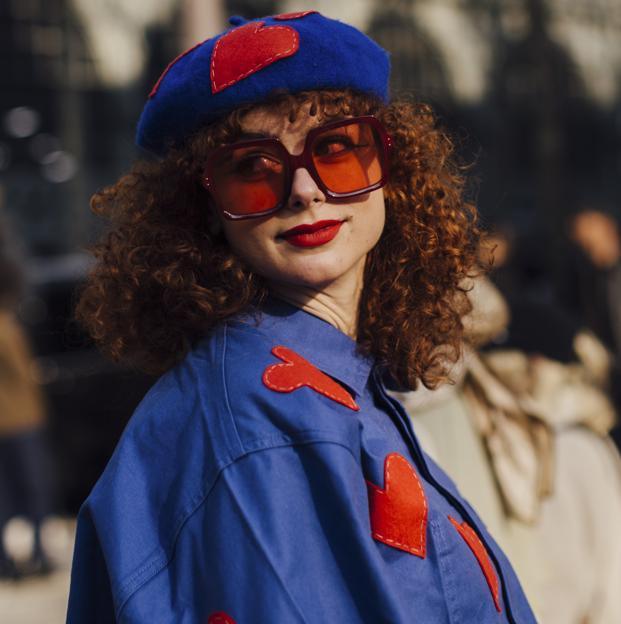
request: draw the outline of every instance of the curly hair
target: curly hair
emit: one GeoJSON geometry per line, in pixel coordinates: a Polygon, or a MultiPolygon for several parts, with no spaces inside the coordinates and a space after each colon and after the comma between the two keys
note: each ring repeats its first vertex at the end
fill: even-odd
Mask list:
{"type": "MultiPolygon", "coordinates": [[[[115,184],[93,195],[91,205],[96,214],[110,218],[112,227],[93,251],[98,261],[83,288],[76,315],[108,356],[152,373],[162,373],[181,359],[197,340],[210,332],[216,325],[241,312],[258,309],[267,293],[267,283],[231,251],[222,233],[213,227],[207,193],[198,182],[207,154],[216,147],[235,140],[241,132],[241,119],[252,107],[248,106],[201,130],[158,162],[140,161],[115,184]]],[[[294,119],[305,104],[311,114],[327,119],[372,113],[384,123],[394,143],[389,182],[384,189],[387,221],[379,242],[367,256],[357,335],[358,350],[385,366],[399,386],[414,389],[419,381],[432,388],[445,376],[447,366],[459,357],[462,334],[461,318],[470,308],[462,282],[474,265],[479,233],[475,206],[465,198],[465,172],[456,162],[451,139],[440,128],[429,105],[404,102],[385,104],[369,96],[345,90],[276,95],[269,103],[294,119]]]]}

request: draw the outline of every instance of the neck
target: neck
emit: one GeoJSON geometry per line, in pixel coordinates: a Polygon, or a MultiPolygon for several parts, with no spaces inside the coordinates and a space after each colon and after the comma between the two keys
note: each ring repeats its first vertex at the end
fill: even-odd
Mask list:
{"type": "Polygon", "coordinates": [[[360,300],[362,291],[364,271],[364,261],[352,275],[346,276],[321,288],[312,286],[271,283],[270,290],[277,297],[324,320],[355,340],[357,333],[360,300]]]}

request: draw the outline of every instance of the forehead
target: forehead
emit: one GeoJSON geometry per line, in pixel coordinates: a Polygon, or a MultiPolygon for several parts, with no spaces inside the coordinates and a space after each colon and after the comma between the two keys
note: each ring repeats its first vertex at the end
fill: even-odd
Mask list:
{"type": "Polygon", "coordinates": [[[306,135],[310,129],[320,124],[322,120],[319,116],[310,114],[311,104],[306,103],[296,109],[292,118],[291,111],[288,107],[282,107],[266,105],[253,108],[240,119],[241,130],[245,133],[256,133],[279,137],[288,136],[297,136],[302,137],[306,135]]]}

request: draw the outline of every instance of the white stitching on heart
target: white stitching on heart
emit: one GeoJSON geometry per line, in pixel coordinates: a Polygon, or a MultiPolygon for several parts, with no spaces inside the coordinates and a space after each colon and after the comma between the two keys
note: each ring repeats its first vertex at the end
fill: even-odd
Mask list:
{"type": "MultiPolygon", "coordinates": [[[[262,61],[254,67],[224,84],[218,86],[216,83],[215,71],[216,59],[221,42],[229,36],[235,31],[226,34],[217,41],[214,48],[211,61],[211,72],[212,92],[217,93],[270,64],[274,61],[282,57],[287,56],[299,47],[299,36],[297,31],[287,26],[269,26],[264,30],[275,29],[283,29],[291,32],[293,36],[291,47],[272,56],[262,61]]],[[[255,35],[262,30],[266,22],[258,22],[255,29],[252,34],[255,35]]]]}

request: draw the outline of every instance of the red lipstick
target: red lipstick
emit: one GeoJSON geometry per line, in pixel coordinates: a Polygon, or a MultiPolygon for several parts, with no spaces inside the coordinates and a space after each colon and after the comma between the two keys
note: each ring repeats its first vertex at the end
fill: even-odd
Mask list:
{"type": "Polygon", "coordinates": [[[317,247],[325,244],[332,240],[338,233],[343,222],[338,220],[324,220],[311,224],[303,224],[286,231],[278,236],[286,239],[290,243],[298,247],[317,247]]]}

